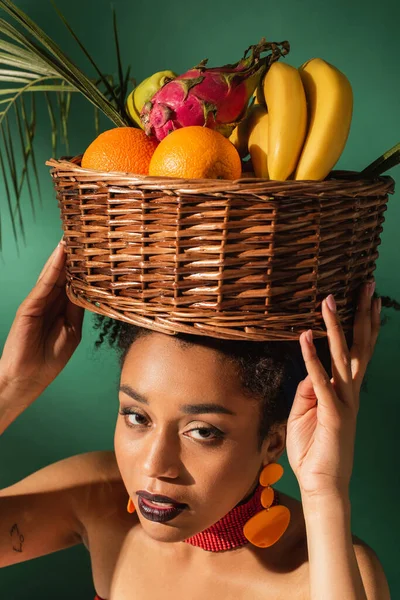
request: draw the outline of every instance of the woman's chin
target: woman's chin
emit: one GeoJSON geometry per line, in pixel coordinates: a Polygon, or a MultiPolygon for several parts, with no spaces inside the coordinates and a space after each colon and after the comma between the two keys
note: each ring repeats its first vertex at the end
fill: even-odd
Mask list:
{"type": "Polygon", "coordinates": [[[157,542],[174,543],[181,542],[195,534],[171,523],[153,523],[147,522],[141,526],[148,537],[157,542]]]}

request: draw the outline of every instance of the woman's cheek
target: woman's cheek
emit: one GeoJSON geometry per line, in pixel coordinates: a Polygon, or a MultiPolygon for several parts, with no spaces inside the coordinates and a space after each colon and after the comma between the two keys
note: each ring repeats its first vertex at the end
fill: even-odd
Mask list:
{"type": "Polygon", "coordinates": [[[122,418],[119,418],[116,427],[114,437],[114,449],[117,463],[122,476],[124,476],[124,470],[129,468],[130,461],[135,458],[135,448],[127,433],[125,424],[123,422],[122,418]]]}

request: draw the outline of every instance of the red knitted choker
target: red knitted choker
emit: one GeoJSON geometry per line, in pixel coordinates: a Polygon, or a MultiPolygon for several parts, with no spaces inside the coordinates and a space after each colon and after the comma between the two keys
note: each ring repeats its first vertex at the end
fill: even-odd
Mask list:
{"type": "MultiPolygon", "coordinates": [[[[264,487],[259,484],[252,496],[246,502],[237,505],[223,517],[218,521],[205,530],[191,537],[184,540],[184,542],[212,552],[235,549],[249,543],[243,532],[243,526],[250,518],[263,509],[260,498],[264,487]]],[[[274,489],[274,500],[271,506],[279,503],[279,497],[278,492],[274,489]]]]}

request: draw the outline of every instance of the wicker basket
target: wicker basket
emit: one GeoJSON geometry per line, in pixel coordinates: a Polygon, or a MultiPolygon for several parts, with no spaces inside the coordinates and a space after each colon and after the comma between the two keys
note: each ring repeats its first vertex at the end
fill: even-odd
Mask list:
{"type": "Polygon", "coordinates": [[[103,173],[80,168],[81,156],[71,159],[49,160],[60,209],[67,251],[67,294],[73,302],[94,312],[171,335],[182,332],[219,338],[260,341],[297,339],[302,330],[311,328],[316,338],[326,335],[320,304],[329,292],[334,294],[344,331],[351,329],[359,286],[370,279],[375,268],[388,196],[394,189],[394,180],[387,176],[364,180],[357,172],[335,171],[322,182],[289,181],[281,182],[250,178],[233,181],[219,180],[189,180],[140,176],[121,173],[103,173]]]}

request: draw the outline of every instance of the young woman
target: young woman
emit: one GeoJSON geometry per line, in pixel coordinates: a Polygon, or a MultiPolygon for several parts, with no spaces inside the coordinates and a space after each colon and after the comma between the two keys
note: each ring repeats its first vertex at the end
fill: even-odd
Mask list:
{"type": "MultiPolygon", "coordinates": [[[[349,487],[352,467],[360,387],[378,336],[380,321],[380,302],[373,298],[374,285],[365,285],[360,293],[353,334],[353,342],[350,352],[331,297],[323,302],[322,311],[327,330],[331,359],[332,379],[323,368],[308,331],[299,336],[301,349],[308,375],[299,383],[289,415],[282,391],[287,373],[286,344],[280,343],[230,342],[195,336],[171,336],[118,323],[111,332],[121,351],[120,405],[115,434],[115,451],[93,452],[68,458],[46,467],[0,492],[0,566],[7,566],[84,542],[91,555],[94,582],[99,597],[109,600],[229,599],[252,600],[389,600],[390,594],[382,566],[371,548],[351,533],[349,487]],[[270,487],[281,477],[277,462],[285,448],[301,491],[301,502],[270,487]]],[[[0,361],[0,433],[44,391],[65,366],[81,340],[83,310],[70,303],[65,294],[64,249],[61,243],[49,259],[32,291],[19,307],[0,361]]]]}

